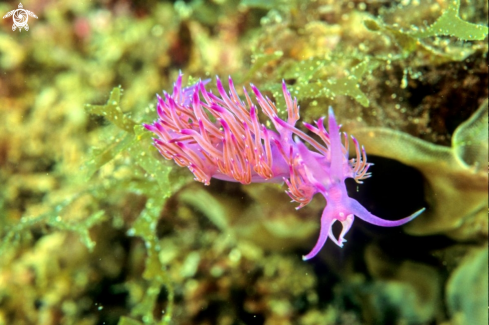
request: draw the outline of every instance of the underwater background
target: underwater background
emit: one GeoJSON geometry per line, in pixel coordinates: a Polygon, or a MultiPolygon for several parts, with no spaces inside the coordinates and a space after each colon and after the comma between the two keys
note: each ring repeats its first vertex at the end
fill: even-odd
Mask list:
{"type": "MultiPolygon", "coordinates": [[[[7,324],[230,324],[349,324],[487,324],[488,290],[488,2],[483,0],[372,1],[297,0],[85,1],[23,0],[22,7],[38,16],[28,16],[28,29],[12,29],[15,17],[5,17],[0,23],[0,325],[7,324]],[[283,79],[301,107],[301,121],[310,123],[326,115],[330,105],[343,129],[357,138],[366,148],[373,176],[360,185],[347,181],[348,192],[375,215],[394,221],[426,206],[426,211],[404,227],[382,228],[357,220],[346,237],[348,241],[342,249],[329,240],[317,257],[305,262],[300,259],[316,242],[324,199],[318,197],[297,212],[282,184],[239,184],[212,179],[210,187],[194,181],[190,171],[162,158],[152,144],[152,135],[141,125],[156,120],[156,93],[170,92],[181,70],[185,86],[211,77],[208,87],[216,93],[215,77],[232,77],[238,89],[252,83],[276,102],[283,118],[285,104],[280,92],[283,79]]],[[[1,16],[19,8],[18,1],[1,1],[1,16]]],[[[268,126],[264,114],[259,119],[268,126]]],[[[332,232],[339,234],[340,224],[332,232]]]]}

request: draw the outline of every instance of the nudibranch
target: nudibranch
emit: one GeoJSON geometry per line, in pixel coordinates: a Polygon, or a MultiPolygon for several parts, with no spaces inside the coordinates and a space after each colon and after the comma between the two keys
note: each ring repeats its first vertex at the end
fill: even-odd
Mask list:
{"type": "Polygon", "coordinates": [[[143,125],[154,134],[154,145],[164,158],[174,161],[177,165],[189,168],[196,180],[208,186],[211,178],[247,184],[254,182],[285,182],[288,187],[287,193],[293,201],[299,203],[298,209],[308,204],[316,193],[322,194],[328,203],[322,212],[319,239],[311,251],[302,258],[307,261],[317,255],[329,237],[340,248],[346,241],[344,237],[352,225],[355,216],[369,223],[385,227],[400,226],[410,221],[423,212],[424,208],[403,219],[392,221],[382,219],[372,214],[356,200],[348,196],[345,184],[345,178],[353,178],[358,184],[370,176],[366,152],[352,135],[351,140],[355,147],[356,157],[349,159],[349,137],[341,131],[330,106],[328,113],[328,130],[324,125],[322,116],[314,125],[304,123],[305,128],[317,136],[322,143],[295,126],[300,117],[296,98],[292,98],[283,80],[282,85],[288,116],[286,121],[278,117],[276,105],[254,86],[250,85],[258,105],[254,104],[245,87],[243,87],[244,100],[238,96],[230,77],[228,94],[218,77],[216,82],[218,95],[206,90],[205,85],[208,81],[201,81],[183,89],[181,73],[174,85],[172,94],[164,92],[163,98],[157,95],[157,110],[158,118],[152,125],[143,125]],[[259,122],[257,105],[269,119],[275,130],[271,130],[259,122]],[[333,234],[332,226],[337,220],[342,224],[342,230],[337,239],[333,234]]]}

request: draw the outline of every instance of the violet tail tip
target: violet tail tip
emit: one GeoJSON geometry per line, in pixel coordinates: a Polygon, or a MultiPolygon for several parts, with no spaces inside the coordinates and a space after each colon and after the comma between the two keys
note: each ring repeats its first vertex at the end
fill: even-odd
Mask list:
{"type": "Polygon", "coordinates": [[[309,253],[308,255],[302,255],[302,261],[306,261],[311,259],[314,258],[317,254],[318,253],[314,254],[309,253]]]}
{"type": "Polygon", "coordinates": [[[328,109],[328,114],[330,115],[334,115],[334,114],[332,106],[329,106],[328,109]]]}
{"type": "Polygon", "coordinates": [[[412,220],[421,214],[427,209],[423,207],[423,208],[419,210],[414,213],[409,217],[410,219],[411,220],[412,220]]]}

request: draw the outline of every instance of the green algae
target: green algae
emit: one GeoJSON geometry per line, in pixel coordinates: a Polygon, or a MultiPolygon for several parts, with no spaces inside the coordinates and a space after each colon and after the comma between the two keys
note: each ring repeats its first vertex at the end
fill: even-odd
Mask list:
{"type": "Polygon", "coordinates": [[[119,320],[118,325],[141,325],[142,323],[134,319],[129,318],[129,317],[124,316],[119,320]]]}
{"type": "Polygon", "coordinates": [[[442,15],[431,25],[423,30],[407,32],[409,36],[420,39],[435,36],[450,36],[469,41],[478,40],[484,40],[488,34],[488,27],[467,22],[461,19],[459,15],[460,7],[460,0],[449,1],[448,7],[442,15]]]}
{"type": "Polygon", "coordinates": [[[273,0],[269,1],[253,0],[241,0],[240,3],[241,5],[258,8],[267,9],[278,9],[276,8],[287,9],[291,6],[292,1],[286,0],[273,0]],[[283,8],[285,4],[286,8],[283,8]]]}
{"type": "Polygon", "coordinates": [[[147,201],[144,209],[138,217],[132,228],[127,231],[132,236],[137,236],[143,239],[147,250],[147,254],[143,278],[149,282],[143,299],[136,304],[131,311],[131,315],[136,316],[140,316],[145,324],[168,324],[172,317],[174,293],[171,280],[165,270],[166,266],[162,264],[159,259],[159,255],[161,248],[156,233],[156,226],[160,213],[161,208],[166,200],[166,196],[162,195],[161,196],[153,194],[147,201]],[[153,315],[157,298],[163,287],[168,293],[168,305],[161,320],[156,320],[153,315]]]}
{"type": "Polygon", "coordinates": [[[459,61],[463,60],[473,53],[476,49],[452,45],[439,49],[431,45],[426,44],[422,40],[429,37],[435,37],[450,36],[462,40],[469,41],[484,40],[488,34],[488,27],[463,21],[459,16],[460,4],[460,0],[449,1],[448,7],[438,19],[431,25],[423,29],[418,27],[412,26],[411,30],[406,31],[397,27],[386,24],[379,19],[367,19],[363,22],[367,28],[374,32],[381,32],[395,40],[393,41],[402,49],[404,57],[416,51],[424,52],[431,56],[433,61],[440,63],[446,61],[459,61]]]}
{"type": "MultiPolygon", "coordinates": [[[[273,54],[256,53],[257,59],[244,79],[249,78],[259,71],[264,71],[267,65],[273,62],[278,67],[274,73],[279,79],[294,80],[293,85],[288,88],[299,100],[325,98],[333,101],[336,96],[344,95],[349,97],[365,107],[369,107],[370,101],[367,94],[361,89],[361,85],[365,83],[365,76],[370,76],[380,67],[390,66],[397,61],[401,62],[407,60],[413,54],[425,54],[435,64],[456,61],[462,61],[479,49],[480,45],[470,46],[462,46],[450,43],[438,46],[422,41],[423,39],[450,36],[466,41],[474,41],[486,39],[488,32],[487,27],[463,21],[459,16],[460,0],[449,2],[448,7],[438,19],[430,26],[423,30],[414,27],[409,32],[398,27],[384,23],[380,17],[365,16],[363,23],[368,30],[375,33],[380,33],[391,39],[401,50],[400,54],[393,52],[370,54],[355,50],[349,52],[347,48],[340,47],[329,54],[322,56],[313,56],[303,60],[288,60],[282,51],[278,51],[273,54]],[[345,76],[337,77],[339,66],[345,76]]],[[[280,83],[267,83],[264,88],[273,92],[275,97],[279,98],[280,83]]],[[[406,71],[412,72],[412,68],[419,64],[415,60],[407,63],[406,71]]]]}
{"type": "Polygon", "coordinates": [[[129,134],[125,134],[127,135],[123,135],[121,140],[117,140],[112,144],[106,148],[93,151],[93,157],[86,162],[83,168],[85,175],[87,179],[91,178],[98,170],[106,164],[111,161],[120,153],[128,148],[132,144],[135,142],[134,137],[129,134]]]}
{"type": "MultiPolygon", "coordinates": [[[[165,268],[158,258],[160,249],[156,233],[156,225],[162,208],[167,198],[190,179],[185,177],[169,176],[173,168],[154,158],[155,150],[151,144],[151,136],[141,125],[122,113],[120,106],[120,98],[122,88],[113,88],[106,105],[86,105],[86,113],[103,116],[117,128],[112,131],[114,136],[121,139],[100,150],[94,150],[91,157],[82,166],[85,184],[81,185],[76,189],[77,193],[58,203],[53,203],[49,211],[37,216],[24,215],[18,223],[6,231],[0,242],[0,254],[4,254],[6,250],[10,250],[20,243],[25,236],[29,236],[32,228],[45,225],[61,232],[71,232],[77,235],[89,251],[93,253],[96,243],[90,236],[91,229],[107,220],[107,213],[103,210],[96,210],[91,214],[73,220],[68,216],[80,198],[87,195],[94,200],[102,200],[111,196],[112,189],[116,188],[123,192],[133,192],[147,197],[146,203],[139,216],[128,231],[128,235],[139,237],[144,241],[147,250],[146,265],[143,277],[147,282],[144,297],[134,305],[130,315],[141,318],[145,324],[168,324],[172,316],[173,302],[173,288],[165,268]],[[97,173],[105,166],[112,164],[121,156],[128,156],[134,168],[133,173],[122,177],[101,177],[97,173]],[[158,320],[153,317],[156,300],[162,289],[168,292],[168,304],[163,317],[158,320]]],[[[133,321],[126,318],[121,320],[122,324],[133,321]]]]}
{"type": "Polygon", "coordinates": [[[125,131],[131,134],[134,133],[134,127],[136,124],[133,120],[127,117],[122,111],[120,105],[120,99],[122,92],[122,88],[118,87],[113,89],[108,100],[106,105],[92,105],[88,104],[85,108],[88,114],[92,114],[101,116],[106,118],[115,125],[125,131]]]}
{"type": "Polygon", "coordinates": [[[111,161],[118,155],[126,151],[142,169],[146,171],[145,177],[149,183],[157,183],[160,188],[156,189],[152,185],[143,192],[147,195],[151,195],[156,190],[165,197],[169,196],[175,188],[179,186],[179,182],[170,182],[169,175],[172,170],[168,165],[162,164],[159,160],[154,158],[155,150],[151,144],[151,133],[147,132],[141,124],[136,122],[121,112],[120,105],[120,99],[122,88],[113,88],[106,105],[86,105],[86,109],[87,113],[105,117],[126,134],[116,134],[117,140],[110,144],[105,148],[94,151],[93,157],[86,162],[83,168],[87,179],[91,178],[98,170],[111,161]]]}
{"type": "Polygon", "coordinates": [[[243,79],[247,79],[251,78],[254,74],[261,70],[266,66],[270,64],[278,59],[283,56],[283,53],[279,51],[276,52],[271,54],[259,54],[255,55],[252,59],[252,64],[250,68],[243,79]]]}
{"type": "Polygon", "coordinates": [[[68,220],[64,215],[69,206],[83,194],[77,194],[53,206],[51,211],[37,216],[31,216],[27,215],[22,217],[19,223],[6,230],[0,242],[0,255],[4,254],[7,249],[11,249],[20,243],[24,236],[30,236],[29,231],[34,227],[41,225],[48,225],[52,227],[57,231],[67,231],[75,233],[78,235],[82,243],[86,246],[89,251],[93,251],[95,243],[91,238],[88,231],[94,226],[101,223],[106,219],[104,211],[98,211],[83,219],[79,220],[68,220]]]}
{"type": "MultiPolygon", "coordinates": [[[[302,61],[293,61],[285,63],[277,72],[283,79],[295,79],[294,85],[287,86],[290,93],[299,100],[321,98],[327,98],[332,100],[337,96],[343,95],[348,96],[356,101],[365,107],[369,107],[369,100],[366,94],[361,90],[360,86],[365,75],[370,73],[378,67],[380,63],[377,59],[372,61],[367,58],[362,62],[355,64],[351,68],[343,70],[346,76],[342,77],[331,77],[330,70],[340,61],[346,61],[339,53],[338,57],[330,58],[319,58],[315,57],[302,61]]],[[[281,84],[275,83],[269,83],[264,88],[272,91],[277,99],[281,97],[277,95],[281,90],[281,84]]],[[[277,100],[281,103],[281,99],[277,100]]]]}
{"type": "MultiPolygon", "coordinates": [[[[148,282],[144,297],[132,308],[131,315],[142,319],[144,324],[168,324],[172,318],[173,303],[174,295],[172,284],[163,264],[159,261],[159,255],[161,248],[156,233],[156,226],[163,206],[167,198],[176,190],[188,181],[186,177],[179,180],[174,179],[170,180],[169,175],[173,168],[164,164],[153,156],[155,151],[151,144],[151,135],[142,126],[126,116],[121,112],[120,103],[121,88],[114,88],[106,105],[93,106],[88,104],[86,108],[88,114],[94,114],[105,117],[120,129],[127,133],[120,142],[115,145],[111,144],[93,159],[87,162],[88,175],[93,175],[95,171],[111,161],[120,153],[127,152],[134,162],[146,172],[139,180],[131,179],[129,184],[125,184],[127,189],[131,189],[146,196],[147,200],[143,209],[132,226],[128,231],[129,236],[138,236],[144,241],[147,253],[143,278],[148,282]],[[157,298],[161,290],[166,290],[168,295],[168,305],[161,319],[155,319],[153,312],[155,308],[157,298]]],[[[124,318],[118,324],[124,324],[135,320],[124,318]]],[[[123,185],[128,181],[122,180],[123,185]]]]}

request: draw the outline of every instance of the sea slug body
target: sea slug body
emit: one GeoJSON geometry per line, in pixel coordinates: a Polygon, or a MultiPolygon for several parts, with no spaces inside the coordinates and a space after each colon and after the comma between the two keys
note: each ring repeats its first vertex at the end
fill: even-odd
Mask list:
{"type": "Polygon", "coordinates": [[[314,125],[304,123],[305,127],[321,139],[321,143],[294,126],[299,119],[299,107],[296,99],[292,98],[283,81],[282,88],[288,114],[287,122],[278,117],[275,104],[251,84],[251,89],[258,105],[274,126],[275,131],[269,129],[258,121],[258,110],[244,87],[244,100],[240,99],[229,77],[229,94],[225,90],[221,82],[217,77],[218,96],[205,89],[206,80],[183,89],[181,73],[174,85],[173,94],[164,93],[164,98],[158,97],[157,110],[158,118],[153,124],[144,126],[155,134],[154,145],[166,159],[172,159],[180,166],[188,167],[198,181],[208,185],[211,178],[248,184],[252,182],[285,182],[288,187],[287,193],[293,201],[299,203],[298,209],[308,204],[316,193],[322,194],[328,203],[322,213],[319,238],[316,244],[303,260],[311,259],[321,250],[328,237],[341,248],[346,241],[344,237],[352,225],[355,216],[373,224],[385,227],[399,226],[410,221],[423,212],[424,208],[403,219],[392,221],[382,219],[373,215],[356,200],[348,196],[345,184],[345,178],[352,178],[359,183],[370,175],[365,149],[351,136],[357,156],[349,160],[349,139],[346,133],[341,133],[331,106],[328,112],[328,131],[323,124],[324,117],[320,118],[314,125]],[[343,228],[337,239],[333,234],[332,225],[337,221],[341,222],[343,228]]]}

